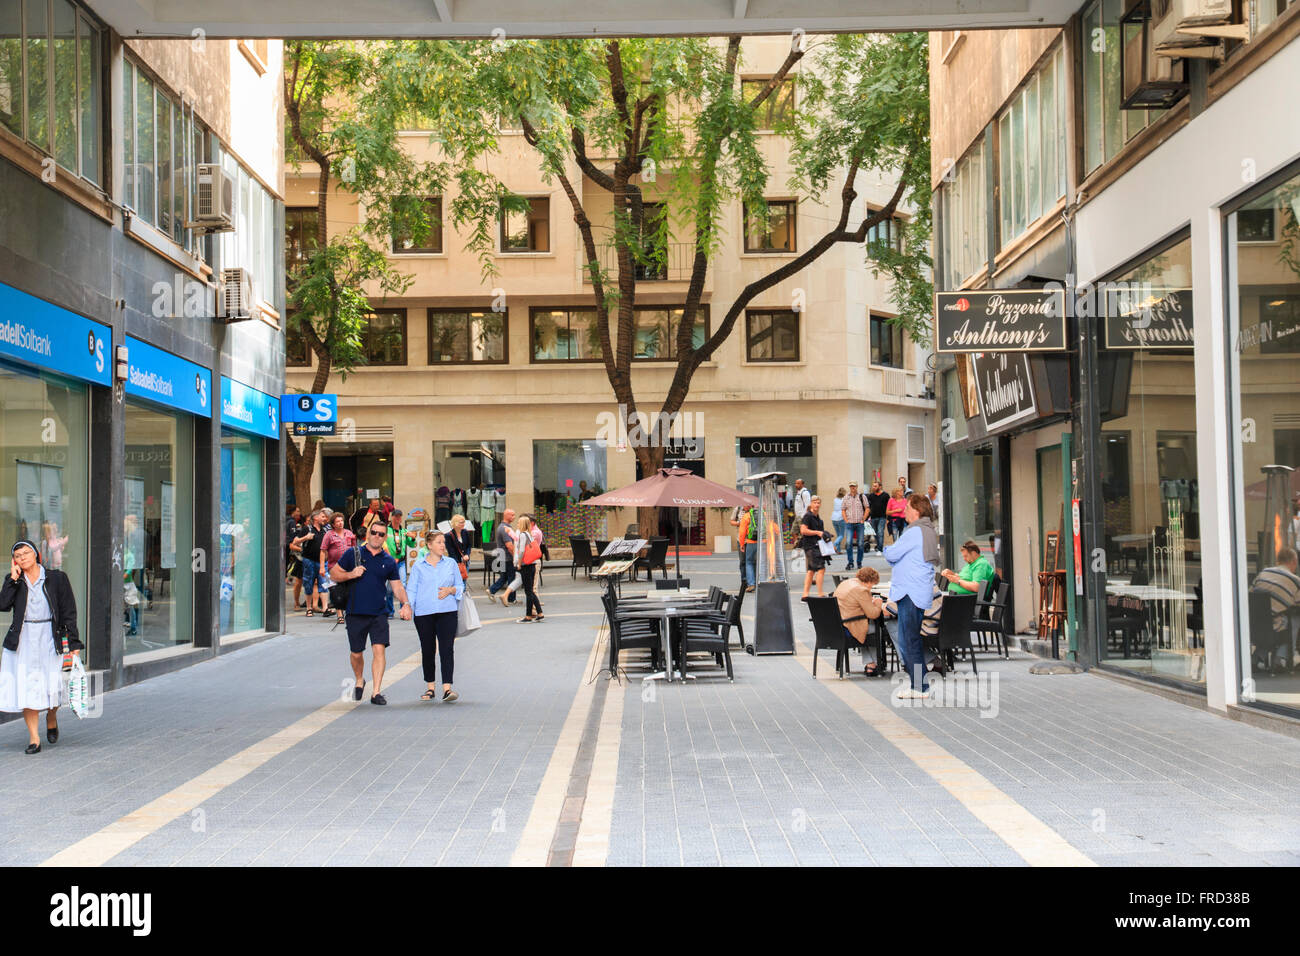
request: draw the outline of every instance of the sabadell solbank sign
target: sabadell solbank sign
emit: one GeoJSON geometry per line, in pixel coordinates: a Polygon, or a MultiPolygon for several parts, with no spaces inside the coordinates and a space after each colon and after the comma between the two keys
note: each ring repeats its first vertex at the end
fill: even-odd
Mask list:
{"type": "Polygon", "coordinates": [[[1062,351],[1067,348],[1064,294],[1062,290],[998,290],[988,291],[939,292],[935,294],[936,352],[944,353],[1023,351],[1062,351]]]}

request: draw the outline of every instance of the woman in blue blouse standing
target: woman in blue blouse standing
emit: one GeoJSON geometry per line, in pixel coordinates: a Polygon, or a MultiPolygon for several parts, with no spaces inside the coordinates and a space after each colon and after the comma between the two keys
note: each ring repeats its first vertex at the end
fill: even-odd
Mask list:
{"type": "Polygon", "coordinates": [[[926,662],[921,634],[922,614],[933,604],[935,572],[940,559],[937,535],[932,523],[933,511],[931,502],[924,495],[912,494],[906,500],[904,515],[907,527],[892,544],[884,548],[884,556],[892,568],[889,599],[897,604],[898,626],[898,649],[904,668],[911,679],[910,687],[902,684],[896,694],[900,699],[924,697],[928,694],[926,662]]]}
{"type": "Polygon", "coordinates": [[[423,672],[428,687],[420,700],[431,701],[436,698],[435,648],[441,661],[443,683],[442,700],[450,704],[459,698],[452,688],[455,638],[458,627],[459,606],[465,591],[458,563],[447,554],[446,540],[442,532],[434,531],[425,536],[427,552],[423,560],[417,561],[408,577],[407,590],[421,647],[423,672]]]}

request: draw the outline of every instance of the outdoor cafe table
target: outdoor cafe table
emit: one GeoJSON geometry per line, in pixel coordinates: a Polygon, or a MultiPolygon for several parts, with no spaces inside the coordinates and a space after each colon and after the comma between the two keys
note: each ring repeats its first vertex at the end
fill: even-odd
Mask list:
{"type": "MultiPolygon", "coordinates": [[[[654,600],[635,598],[621,602],[620,616],[627,618],[661,620],[660,632],[665,670],[646,676],[645,680],[664,679],[671,683],[673,674],[671,660],[671,639],[670,632],[673,621],[693,617],[703,617],[718,613],[712,606],[702,602],[698,596],[682,595],[677,592],[666,591],[653,593],[654,600]]],[[[676,672],[683,680],[696,678],[685,672],[685,663],[683,659],[681,671],[676,672]]]]}

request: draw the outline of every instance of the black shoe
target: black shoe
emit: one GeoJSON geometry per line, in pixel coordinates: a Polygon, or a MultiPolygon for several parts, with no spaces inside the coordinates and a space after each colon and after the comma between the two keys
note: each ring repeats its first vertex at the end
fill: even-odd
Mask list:
{"type": "Polygon", "coordinates": [[[365,685],[365,681],[359,686],[354,686],[354,701],[362,701],[365,685]]]}
{"type": "Polygon", "coordinates": [[[47,726],[47,741],[52,744],[56,743],[59,738],[59,729],[56,725],[52,727],[47,726]]]}
{"type": "Polygon", "coordinates": [[[370,703],[377,705],[386,705],[387,701],[382,694],[375,694],[370,699],[370,703]]]}
{"type": "Polygon", "coordinates": [[[33,754],[41,753],[41,745],[38,743],[33,743],[28,745],[24,753],[29,755],[33,754]]]}
{"type": "Polygon", "coordinates": [[[442,697],[442,701],[445,703],[453,703],[458,699],[459,695],[453,690],[447,690],[442,697]]]}

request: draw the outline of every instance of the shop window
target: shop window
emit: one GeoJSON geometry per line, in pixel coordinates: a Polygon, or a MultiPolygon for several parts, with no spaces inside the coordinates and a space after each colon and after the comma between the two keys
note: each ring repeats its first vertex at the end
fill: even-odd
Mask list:
{"type": "Polygon", "coordinates": [[[502,253],[544,253],[550,251],[549,230],[549,198],[542,197],[528,199],[528,210],[521,212],[509,211],[502,207],[500,218],[500,247],[502,253]]]}
{"type": "Polygon", "coordinates": [[[888,367],[901,369],[905,367],[905,360],[902,328],[887,317],[871,314],[869,318],[870,330],[871,363],[876,366],[888,367]]]}
{"type": "MultiPolygon", "coordinates": [[[[787,76],[758,108],[755,118],[755,129],[761,131],[775,130],[785,120],[793,116],[795,99],[794,92],[794,78],[787,76]]],[[[769,82],[772,77],[748,77],[741,80],[742,98],[746,104],[753,102],[769,82]]]]}
{"type": "Polygon", "coordinates": [[[1187,429],[1196,420],[1194,356],[1190,335],[1191,247],[1186,238],[1156,250],[1130,269],[1109,278],[1136,290],[1141,303],[1158,303],[1149,316],[1137,314],[1121,295],[1110,295],[1105,304],[1105,356],[1128,355],[1132,360],[1115,366],[1128,382],[1117,382],[1116,391],[1127,394],[1127,403],[1116,403],[1101,433],[1103,499],[1105,503],[1107,621],[1101,655],[1106,662],[1137,675],[1163,677],[1203,688],[1205,677],[1205,645],[1200,606],[1202,564],[1196,433],[1187,429]],[[1190,333],[1184,338],[1156,334],[1180,322],[1190,333]],[[1147,331],[1143,339],[1124,336],[1124,332],[1130,323],[1147,331]]]}
{"type": "Polygon", "coordinates": [[[1295,713],[1300,709],[1300,669],[1296,636],[1300,618],[1300,573],[1295,554],[1300,542],[1300,380],[1295,359],[1300,352],[1300,168],[1293,175],[1234,211],[1228,218],[1229,249],[1235,249],[1235,305],[1229,357],[1231,371],[1237,456],[1243,470],[1233,483],[1236,524],[1246,548],[1236,565],[1245,599],[1238,611],[1239,650],[1243,677],[1242,700],[1295,713]],[[1276,244],[1264,244],[1262,223],[1267,210],[1276,244]]]}
{"type": "Polygon", "coordinates": [[[292,273],[306,263],[319,247],[318,235],[319,213],[318,207],[285,207],[285,267],[287,273],[292,273]]]}
{"type": "MultiPolygon", "coordinates": [[[[647,306],[635,308],[635,341],[633,360],[654,361],[674,360],[676,355],[676,338],[684,312],[684,307],[668,307],[647,306]]],[[[700,305],[697,309],[695,323],[692,330],[691,348],[698,349],[705,343],[709,333],[709,315],[707,306],[700,305]]]]}
{"type": "Polygon", "coordinates": [[[405,309],[375,309],[367,317],[361,334],[362,346],[366,364],[372,366],[398,366],[406,364],[406,333],[407,313],[405,309]]]}
{"type": "Polygon", "coordinates": [[[588,497],[601,494],[608,489],[606,466],[607,446],[602,439],[584,440],[533,440],[533,455],[534,507],[538,515],[573,514],[573,528],[584,529],[599,518],[596,509],[578,508],[578,502],[588,497]]]}
{"type": "Polygon", "coordinates": [[[942,247],[944,288],[949,290],[958,289],[968,277],[987,268],[986,170],[990,161],[988,139],[981,137],[962,160],[947,174],[938,195],[942,201],[943,217],[939,239],[942,247]]]}
{"type": "Polygon", "coordinates": [[[746,359],[751,362],[798,362],[800,358],[799,339],[799,327],[800,313],[790,310],[755,310],[746,312],[746,359]]]}
{"type": "Polygon", "coordinates": [[[991,446],[983,447],[949,454],[948,474],[951,487],[952,511],[945,517],[951,528],[953,546],[959,546],[967,540],[975,541],[1000,575],[1004,568],[1000,530],[1002,526],[1002,504],[996,454],[991,446]]]}
{"type": "Polygon", "coordinates": [[[1063,50],[1059,47],[1027,82],[998,121],[1001,236],[1003,246],[1018,236],[1049,210],[1066,191],[1066,149],[1065,65],[1063,50]]]}
{"type": "Polygon", "coordinates": [[[221,438],[220,559],[220,631],[221,635],[263,630],[265,625],[263,606],[264,588],[263,559],[265,526],[264,495],[263,444],[262,439],[236,433],[223,429],[221,438]]]}
{"type": "MultiPolygon", "coordinates": [[[[89,474],[87,437],[89,433],[88,393],[85,387],[0,362],[0,408],[4,408],[3,427],[0,431],[0,533],[9,543],[26,538],[38,544],[45,567],[61,569],[68,574],[81,616],[81,637],[87,646],[104,636],[91,633],[85,625],[88,544],[89,474]]],[[[0,627],[7,631],[11,614],[0,615],[0,627]]]]}
{"type": "Polygon", "coordinates": [[[748,203],[744,204],[744,252],[749,253],[788,253],[796,251],[796,200],[767,200],[765,217],[762,209],[751,207],[748,203]]]}
{"type": "Polygon", "coordinates": [[[194,586],[191,557],[193,545],[194,433],[192,417],[128,400],[125,419],[123,551],[122,583],[125,605],[125,652],[128,656],[194,642],[192,625],[194,586]]]}
{"type": "Polygon", "coordinates": [[[424,198],[422,216],[427,232],[423,241],[417,244],[412,238],[409,232],[393,236],[391,248],[394,254],[433,254],[442,253],[443,247],[442,196],[434,196],[424,198]]]}
{"type": "Polygon", "coordinates": [[[601,360],[603,353],[597,325],[598,315],[594,308],[534,308],[530,312],[533,363],[560,361],[590,362],[601,360]]]}
{"type": "Polygon", "coordinates": [[[0,124],[52,157],[63,168],[96,184],[101,181],[100,137],[102,98],[100,79],[102,31],[84,9],[66,0],[10,0],[0,5],[0,124]]]}
{"type": "Polygon", "coordinates": [[[430,365],[443,364],[497,364],[506,363],[507,313],[487,310],[440,310],[430,309],[428,315],[428,360],[430,365]]]}

